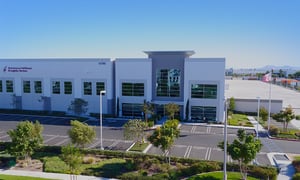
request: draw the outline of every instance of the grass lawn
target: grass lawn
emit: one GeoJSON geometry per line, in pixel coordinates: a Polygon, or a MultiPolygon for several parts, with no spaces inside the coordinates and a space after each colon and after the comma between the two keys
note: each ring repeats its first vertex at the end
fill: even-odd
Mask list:
{"type": "Polygon", "coordinates": [[[51,179],[41,178],[36,177],[22,176],[18,176],[8,175],[4,175],[0,174],[0,180],[49,180],[51,179]]]}
{"type": "Polygon", "coordinates": [[[300,156],[296,156],[295,155],[294,160],[299,160],[300,162],[300,156]]]}
{"type": "MultiPolygon", "coordinates": [[[[223,172],[208,172],[210,173],[205,173],[193,176],[187,179],[190,180],[218,180],[223,179],[223,172]]],[[[230,180],[240,180],[241,178],[241,176],[239,172],[227,172],[227,179],[230,180]]],[[[251,177],[247,176],[247,180],[258,180],[258,179],[251,177]]]]}
{"type": "Polygon", "coordinates": [[[228,116],[228,123],[229,125],[238,126],[242,126],[253,127],[252,123],[250,122],[249,121],[247,117],[247,115],[241,114],[233,114],[230,116],[228,116]]]}
{"type": "Polygon", "coordinates": [[[135,145],[129,150],[132,151],[143,152],[143,150],[150,144],[148,143],[137,143],[139,142],[135,143],[135,145]]]}

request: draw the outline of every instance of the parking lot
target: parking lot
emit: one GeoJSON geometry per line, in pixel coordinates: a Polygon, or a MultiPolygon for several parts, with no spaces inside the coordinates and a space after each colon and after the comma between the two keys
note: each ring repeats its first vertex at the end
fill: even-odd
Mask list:
{"type": "MultiPolygon", "coordinates": [[[[209,160],[223,161],[224,152],[217,147],[218,142],[223,141],[224,135],[224,128],[204,125],[183,125],[180,127],[181,131],[180,137],[175,142],[168,154],[179,157],[209,160]]],[[[6,132],[10,129],[14,129],[19,121],[28,120],[32,121],[39,120],[42,125],[43,123],[44,129],[43,136],[45,145],[63,146],[69,144],[70,140],[67,133],[70,128],[70,118],[44,117],[38,116],[16,115],[2,115],[0,117],[0,141],[11,141],[6,132]]],[[[108,126],[103,126],[103,139],[102,137],[103,147],[107,150],[113,150],[126,151],[131,146],[133,142],[129,140],[125,140],[123,136],[123,130],[119,125],[125,122],[115,122],[111,121],[108,126]],[[110,124],[117,123],[119,126],[114,127],[110,124]]],[[[88,123],[95,128],[97,138],[90,144],[85,147],[98,149],[101,146],[100,141],[100,131],[97,119],[94,123],[88,123]]],[[[266,152],[268,152],[268,148],[263,148],[262,152],[257,155],[258,163],[267,165],[271,164],[267,158],[266,152]]],[[[237,129],[232,128],[228,128],[228,140],[232,142],[236,135],[237,129]]],[[[163,152],[158,148],[151,146],[147,153],[163,155],[163,152]]],[[[247,130],[248,133],[253,133],[255,130],[247,130]]],[[[232,160],[229,156],[227,161],[232,162],[232,160]]],[[[147,132],[151,134],[152,130],[147,132]]]]}

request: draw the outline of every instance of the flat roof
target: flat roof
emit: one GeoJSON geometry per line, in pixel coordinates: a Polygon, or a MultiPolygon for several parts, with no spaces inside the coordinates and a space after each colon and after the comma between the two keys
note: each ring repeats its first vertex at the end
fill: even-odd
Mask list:
{"type": "Polygon", "coordinates": [[[186,56],[190,56],[196,53],[194,52],[196,51],[191,50],[188,50],[184,51],[145,51],[143,52],[150,56],[151,55],[161,55],[176,54],[182,54],[186,56]]]}
{"type": "MultiPolygon", "coordinates": [[[[231,80],[227,80],[226,78],[225,83],[225,97],[228,98],[233,97],[239,99],[237,98],[246,99],[257,99],[257,97],[260,97],[260,99],[269,99],[270,85],[269,83],[264,82],[256,80],[237,80],[235,79],[231,80]]],[[[281,100],[283,101],[283,105],[284,109],[286,106],[291,105],[294,110],[296,114],[300,114],[300,92],[298,92],[294,90],[277,85],[272,84],[271,87],[271,99],[277,100],[281,100]]]]}

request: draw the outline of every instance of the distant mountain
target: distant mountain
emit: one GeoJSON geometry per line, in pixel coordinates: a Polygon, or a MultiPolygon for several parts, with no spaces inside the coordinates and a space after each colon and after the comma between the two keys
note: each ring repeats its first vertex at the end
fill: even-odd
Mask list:
{"type": "Polygon", "coordinates": [[[256,68],[262,70],[268,70],[272,69],[277,70],[281,69],[284,70],[300,70],[300,67],[290,66],[280,66],[268,65],[260,68],[256,68]]]}

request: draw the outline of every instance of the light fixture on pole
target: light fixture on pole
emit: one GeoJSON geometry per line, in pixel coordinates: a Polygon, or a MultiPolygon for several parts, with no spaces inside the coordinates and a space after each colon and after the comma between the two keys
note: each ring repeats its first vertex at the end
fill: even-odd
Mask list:
{"type": "Polygon", "coordinates": [[[257,123],[256,127],[257,139],[259,138],[258,126],[260,118],[260,97],[257,97],[258,101],[258,105],[257,114],[257,123]]]}
{"type": "Polygon", "coordinates": [[[227,180],[227,101],[226,99],[224,100],[225,112],[224,128],[224,157],[223,172],[223,180],[227,180]]]}
{"type": "Polygon", "coordinates": [[[101,90],[103,91],[100,91],[100,149],[103,150],[104,150],[102,138],[102,93],[103,95],[107,92],[105,90],[101,90]]]}

